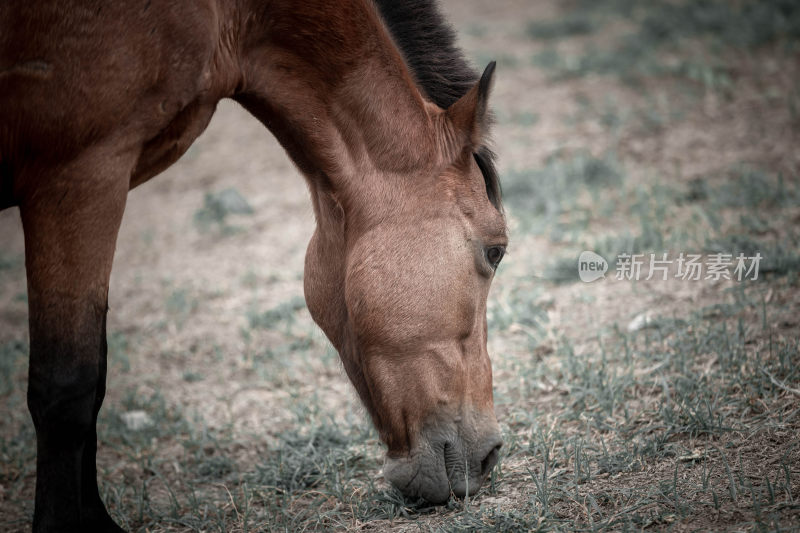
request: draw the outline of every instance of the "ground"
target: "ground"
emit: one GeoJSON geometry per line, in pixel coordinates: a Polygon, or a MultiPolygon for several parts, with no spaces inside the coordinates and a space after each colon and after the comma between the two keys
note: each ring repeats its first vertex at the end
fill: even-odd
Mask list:
{"type": "MultiPolygon", "coordinates": [[[[130,194],[118,243],[110,294],[109,333],[109,392],[99,422],[101,492],[113,516],[130,531],[460,530],[605,529],[796,530],[800,521],[800,289],[800,8],[788,1],[697,2],[449,0],[443,6],[477,68],[497,58],[495,138],[512,241],[493,285],[488,311],[496,409],[505,437],[501,463],[479,495],[434,508],[403,500],[380,476],[383,450],[324,336],[311,321],[302,299],[303,255],[315,221],[304,182],[270,134],[234,102],[223,102],[207,131],[175,166],[130,194]],[[762,255],[758,278],[681,280],[674,258],[699,253],[706,268],[716,253],[762,255]],[[651,253],[673,259],[666,279],[617,279],[625,264],[619,254],[644,254],[646,274],[651,253]],[[578,279],[578,254],[594,250],[610,263],[604,278],[587,284],[578,279]]],[[[27,317],[22,235],[17,209],[0,212],[0,530],[28,530],[33,506],[35,440],[26,407],[27,317]]]]}

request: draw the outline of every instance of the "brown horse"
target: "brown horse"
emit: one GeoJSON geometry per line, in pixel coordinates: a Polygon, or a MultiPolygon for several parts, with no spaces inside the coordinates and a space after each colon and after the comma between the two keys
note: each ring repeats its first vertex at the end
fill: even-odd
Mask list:
{"type": "Polygon", "coordinates": [[[128,191],[173,164],[206,127],[220,98],[234,98],[269,128],[307,179],[318,225],[305,258],[305,295],[310,313],[339,352],[343,365],[388,449],[384,475],[405,494],[438,503],[477,490],[496,462],[501,441],[493,409],[491,366],[487,352],[486,300],[491,280],[508,241],[491,154],[486,148],[487,100],[495,64],[491,64],[480,79],[467,66],[433,0],[341,0],[337,2],[274,0],[32,0],[0,3],[0,208],[19,205],[24,231],[29,304],[30,352],[28,404],[38,436],[34,531],[118,531],[98,495],[95,463],[97,414],[105,394],[107,293],[115,243],[128,191]]]}

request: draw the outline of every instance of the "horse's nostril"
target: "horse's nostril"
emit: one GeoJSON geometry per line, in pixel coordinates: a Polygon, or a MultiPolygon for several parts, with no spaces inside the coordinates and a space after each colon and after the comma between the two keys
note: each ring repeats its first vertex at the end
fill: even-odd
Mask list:
{"type": "Polygon", "coordinates": [[[486,456],[481,462],[481,475],[486,476],[497,463],[499,458],[499,451],[502,446],[502,442],[493,447],[490,451],[486,456]]]}

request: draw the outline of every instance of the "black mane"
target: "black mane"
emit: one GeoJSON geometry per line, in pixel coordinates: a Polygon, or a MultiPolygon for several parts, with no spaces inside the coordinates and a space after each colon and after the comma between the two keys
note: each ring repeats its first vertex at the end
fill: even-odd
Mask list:
{"type": "MultiPolygon", "coordinates": [[[[374,0],[386,25],[403,55],[417,82],[420,89],[430,100],[440,107],[446,109],[467,92],[479,79],[478,73],[470,67],[461,50],[457,48],[455,32],[440,13],[436,0],[374,0]]],[[[494,162],[494,155],[488,147],[482,145],[473,155],[483,175],[489,199],[496,208],[501,209],[501,189],[494,162]]]]}

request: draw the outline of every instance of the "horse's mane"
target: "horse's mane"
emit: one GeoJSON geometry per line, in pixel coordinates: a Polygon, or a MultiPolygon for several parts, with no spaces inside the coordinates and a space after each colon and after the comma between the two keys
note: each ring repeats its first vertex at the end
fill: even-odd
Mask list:
{"type": "MultiPolygon", "coordinates": [[[[436,0],[374,0],[382,17],[404,57],[422,92],[439,107],[447,108],[467,92],[479,79],[478,73],[470,67],[462,52],[456,45],[456,34],[439,11],[436,0]]],[[[489,199],[498,209],[502,209],[500,183],[494,163],[494,155],[488,147],[482,145],[473,155],[483,175],[489,199]]]]}

